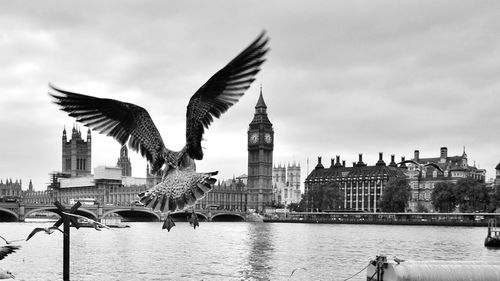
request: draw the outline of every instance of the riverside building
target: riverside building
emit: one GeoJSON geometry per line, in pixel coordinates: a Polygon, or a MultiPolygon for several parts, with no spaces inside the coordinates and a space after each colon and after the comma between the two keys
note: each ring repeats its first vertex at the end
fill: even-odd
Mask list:
{"type": "Polygon", "coordinates": [[[321,162],[321,157],[318,157],[318,162],[315,168],[307,177],[305,181],[305,192],[331,182],[335,182],[339,184],[341,193],[343,193],[344,200],[341,209],[348,211],[361,211],[376,212],[380,211],[378,203],[382,196],[388,181],[393,178],[406,176],[399,168],[394,161],[394,155],[392,155],[390,164],[388,166],[383,160],[383,154],[379,152],[379,161],[373,166],[369,166],[363,162],[361,153],[358,162],[353,162],[353,167],[347,167],[344,161],[340,162],[340,156],[336,156],[336,162],[332,158],[330,167],[325,168],[321,162]]]}
{"type": "Polygon", "coordinates": [[[301,193],[300,189],[301,179],[300,175],[301,171],[300,163],[294,163],[292,164],[288,164],[287,166],[279,164],[273,167],[272,173],[273,177],[272,176],[273,185],[274,201],[286,206],[291,203],[299,203],[301,199],[301,193]]]}
{"type": "Polygon", "coordinates": [[[407,166],[399,167],[404,170],[405,174],[409,180],[410,187],[412,192],[409,206],[412,211],[434,211],[431,201],[431,194],[436,183],[445,182],[456,183],[459,179],[468,178],[472,178],[484,183],[486,176],[486,170],[477,168],[475,164],[470,166],[465,149],[461,155],[452,156],[448,156],[448,151],[447,147],[441,147],[439,156],[435,157],[421,158],[419,149],[414,151],[414,157],[410,159],[422,165],[432,163],[437,164],[443,171],[442,173],[430,165],[421,170],[410,162],[407,166]]]}

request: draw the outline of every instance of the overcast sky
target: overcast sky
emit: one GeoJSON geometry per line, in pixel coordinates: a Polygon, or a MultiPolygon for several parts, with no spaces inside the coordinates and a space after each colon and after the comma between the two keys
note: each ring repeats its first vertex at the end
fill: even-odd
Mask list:
{"type": "MultiPolygon", "coordinates": [[[[247,173],[247,128],[253,116],[261,83],[269,115],[275,131],[274,163],[299,162],[302,168],[302,182],[306,178],[309,157],[309,170],[313,169],[320,155],[327,167],[331,159],[338,155],[350,165],[363,152],[365,163],[374,165],[381,151],[387,164],[391,156],[411,158],[416,148],[422,157],[437,157],[441,146],[447,146],[449,155],[461,155],[465,146],[469,162],[487,170],[487,178],[494,177],[494,168],[500,161],[500,1],[163,1],[1,1],[0,9],[0,179],[22,179],[24,190],[31,178],[36,190],[44,190],[51,171],[61,170],[61,137],[64,126],[70,131],[75,121],[57,108],[47,94],[49,82],[66,90],[134,103],[148,109],[168,148],[179,151],[185,143],[185,110],[190,97],[209,78],[244,48],[265,28],[271,39],[267,60],[254,83],[238,103],[212,124],[204,137],[205,159],[196,163],[199,171],[219,170],[220,180],[247,173]]],[[[93,132],[92,166],[104,165],[115,166],[121,146],[113,139],[93,132]]],[[[146,163],[137,153],[130,151],[134,177],[145,177],[146,163]]],[[[79,125],[85,136],[86,128],[79,125]]]]}

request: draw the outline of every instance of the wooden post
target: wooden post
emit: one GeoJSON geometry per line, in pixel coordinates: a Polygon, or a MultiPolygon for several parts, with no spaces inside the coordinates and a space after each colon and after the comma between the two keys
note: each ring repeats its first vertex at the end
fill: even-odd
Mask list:
{"type": "Polygon", "coordinates": [[[68,281],[70,280],[69,275],[70,277],[70,222],[69,217],[68,215],[64,215],[64,224],[63,229],[65,236],[64,234],[63,243],[63,279],[64,281],[68,281]]]}
{"type": "Polygon", "coordinates": [[[80,226],[76,218],[65,214],[62,212],[71,213],[75,213],[81,205],[79,201],[72,206],[70,210],[68,210],[59,202],[57,201],[53,203],[57,208],[56,213],[60,215],[60,219],[53,226],[58,227],[63,223],[63,230],[64,234],[63,241],[63,281],[69,281],[70,279],[70,223],[78,229],[80,226]]]}

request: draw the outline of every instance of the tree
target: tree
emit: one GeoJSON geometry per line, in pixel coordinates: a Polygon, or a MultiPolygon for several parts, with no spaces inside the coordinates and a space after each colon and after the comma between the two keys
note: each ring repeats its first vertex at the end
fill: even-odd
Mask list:
{"type": "Polygon", "coordinates": [[[337,182],[330,182],[320,186],[309,189],[303,197],[299,205],[301,208],[310,209],[321,211],[337,209],[340,209],[344,200],[342,191],[340,193],[340,187],[337,182]]]}
{"type": "Polygon", "coordinates": [[[431,194],[431,201],[435,209],[439,212],[453,212],[457,203],[457,198],[455,192],[455,184],[448,182],[440,182],[435,184],[434,188],[431,194]]]}
{"type": "Polygon", "coordinates": [[[291,211],[298,212],[303,211],[300,208],[300,204],[298,203],[291,203],[288,205],[288,209],[291,211]]]}
{"type": "Polygon", "coordinates": [[[397,177],[389,180],[385,188],[381,199],[379,205],[382,211],[387,212],[404,212],[408,205],[410,197],[411,191],[409,183],[405,177],[397,177]]]}
{"type": "Polygon", "coordinates": [[[500,186],[497,186],[491,191],[490,196],[490,203],[488,209],[488,211],[494,211],[498,208],[500,208],[500,186]]]}
{"type": "Polygon", "coordinates": [[[419,213],[426,213],[430,211],[423,205],[423,204],[419,202],[416,207],[416,212],[419,213]]]}
{"type": "Polygon", "coordinates": [[[485,184],[471,178],[460,179],[456,184],[455,189],[455,195],[457,199],[459,206],[459,210],[462,212],[473,212],[478,211],[483,212],[487,211],[487,208],[490,202],[490,198],[488,190],[485,184]]]}

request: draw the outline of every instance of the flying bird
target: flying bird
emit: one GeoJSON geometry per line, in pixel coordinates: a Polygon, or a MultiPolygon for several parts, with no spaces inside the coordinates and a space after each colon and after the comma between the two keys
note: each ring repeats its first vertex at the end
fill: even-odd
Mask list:
{"type": "Polygon", "coordinates": [[[103,228],[111,229],[110,227],[102,223],[100,223],[94,220],[88,218],[84,216],[79,215],[66,212],[62,212],[63,214],[71,216],[82,219],[91,224],[96,230],[101,231],[100,227],[105,227],[103,228]]]}
{"type": "Polygon", "coordinates": [[[407,260],[396,258],[398,257],[394,257],[394,261],[398,264],[402,263],[400,262],[404,262],[407,260]]]}
{"type": "MultiPolygon", "coordinates": [[[[0,247],[0,260],[4,259],[6,256],[17,251],[19,248],[20,250],[20,246],[12,245],[6,245],[8,246],[4,246],[0,247]]],[[[0,268],[0,279],[11,279],[9,278],[15,279],[15,277],[10,271],[3,269],[0,268]]]]}
{"type": "MultiPolygon", "coordinates": [[[[112,99],[104,99],[62,90],[51,85],[49,94],[54,98],[54,102],[64,111],[81,123],[103,134],[113,137],[123,146],[128,140],[128,146],[139,153],[149,161],[152,174],[162,174],[162,181],[158,184],[145,192],[139,194],[140,201],[146,206],[154,210],[167,211],[167,219],[165,223],[171,225],[170,212],[183,209],[194,204],[213,188],[217,172],[197,173],[194,160],[203,160],[203,153],[201,142],[205,129],[209,127],[214,118],[218,118],[240,99],[253,82],[262,64],[265,60],[264,56],[268,51],[267,44],[269,39],[263,31],[252,43],[215,74],[192,95],[187,106],[186,115],[186,143],[180,151],[174,151],[166,148],[158,129],[145,109],[137,105],[112,99]]],[[[170,110],[167,102],[165,109],[170,110]]]]}
{"type": "Polygon", "coordinates": [[[44,227],[46,228],[40,227],[34,228],[31,233],[30,233],[26,239],[26,241],[27,241],[33,237],[33,236],[39,232],[43,232],[50,235],[51,234],[55,231],[59,231],[65,235],[66,235],[62,230],[57,227],[53,226],[49,227],[44,227]]]}
{"type": "Polygon", "coordinates": [[[24,239],[8,240],[1,236],[0,237],[3,241],[4,240],[7,245],[9,245],[13,243],[14,242],[23,241],[24,239]]]}
{"type": "Polygon", "coordinates": [[[290,275],[289,278],[290,279],[293,275],[295,272],[295,271],[300,270],[308,270],[305,268],[298,267],[294,269],[293,270],[290,275]]]}
{"type": "Polygon", "coordinates": [[[397,165],[410,163],[415,165],[417,170],[421,171],[424,167],[428,167],[429,166],[433,167],[442,173],[443,173],[443,171],[437,164],[433,163],[422,164],[417,162],[413,160],[404,160],[406,161],[399,162],[397,165]]]}

